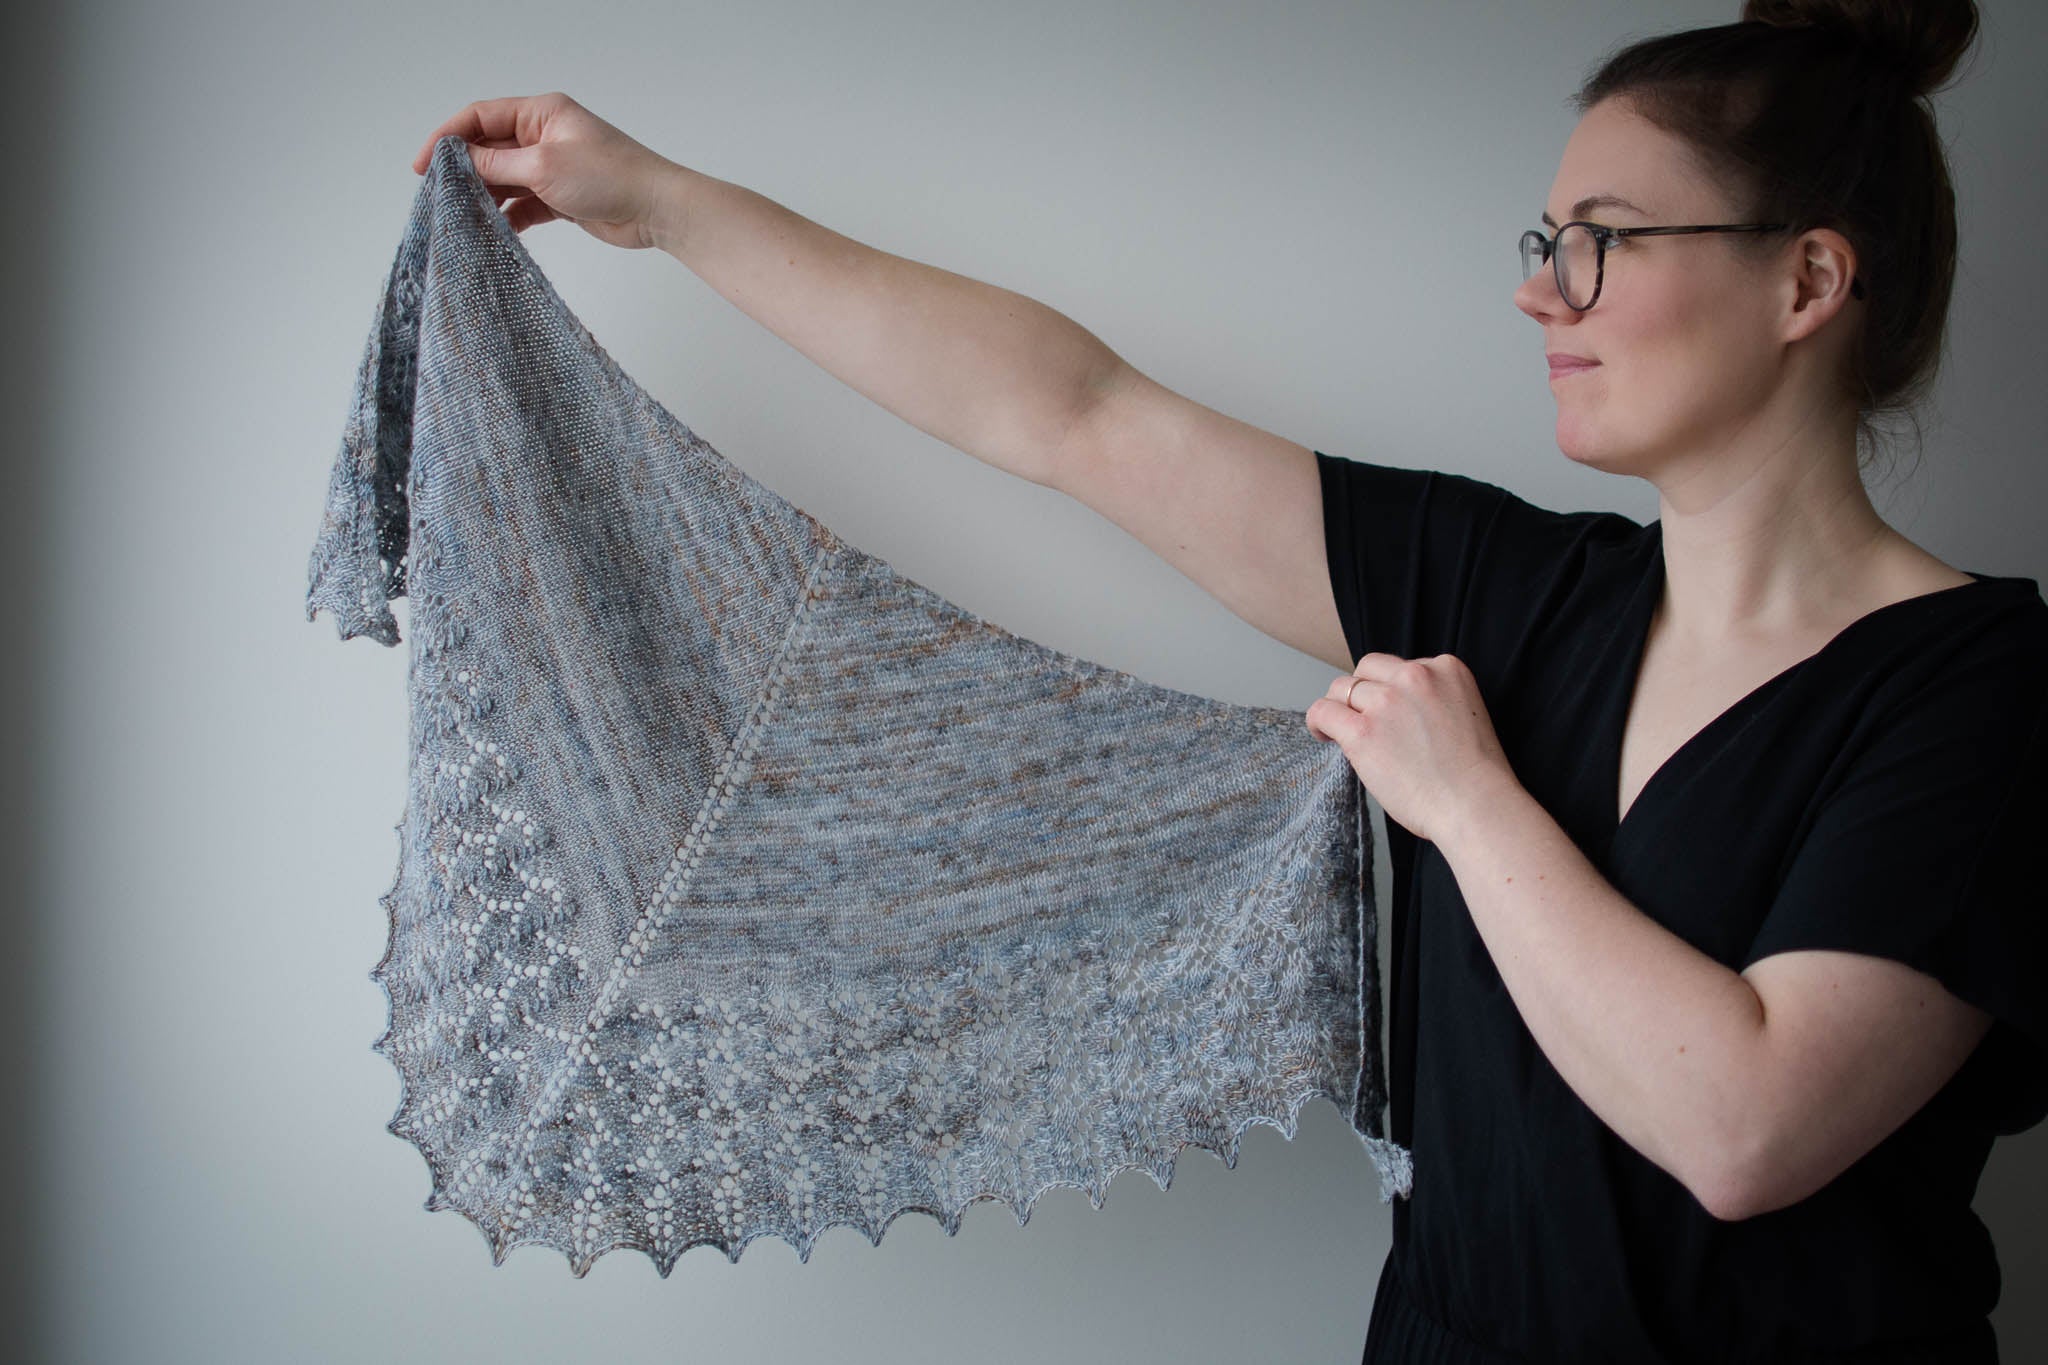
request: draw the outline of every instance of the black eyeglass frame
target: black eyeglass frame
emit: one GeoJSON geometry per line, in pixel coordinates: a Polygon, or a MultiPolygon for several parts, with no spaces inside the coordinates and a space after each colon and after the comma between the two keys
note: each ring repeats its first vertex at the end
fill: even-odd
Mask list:
{"type": "MultiPolygon", "coordinates": [[[[1538,229],[1527,229],[1518,241],[1518,250],[1526,264],[1528,257],[1527,244],[1531,238],[1535,239],[1543,261],[1551,264],[1560,296],[1568,306],[1581,314],[1596,305],[1604,282],[1604,260],[1607,248],[1613,241],[1623,237],[1749,231],[1779,231],[1790,225],[1780,223],[1615,227],[1584,220],[1574,220],[1558,226],[1548,237],[1538,229]],[[1554,250],[1556,236],[1573,225],[1590,229],[1596,244],[1596,275],[1594,292],[1587,305],[1580,307],[1566,297],[1561,272],[1554,250]]],[[[1851,295],[1861,300],[1865,295],[1859,276],[1852,280],[1851,295]]],[[[1535,273],[1533,269],[1525,269],[1525,281],[1535,273]]]]}

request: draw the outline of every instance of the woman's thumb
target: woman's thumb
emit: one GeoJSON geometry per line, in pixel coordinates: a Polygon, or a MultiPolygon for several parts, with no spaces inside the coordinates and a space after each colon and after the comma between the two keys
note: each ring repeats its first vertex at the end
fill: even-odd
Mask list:
{"type": "Polygon", "coordinates": [[[488,188],[500,196],[510,193],[531,193],[537,160],[537,146],[492,147],[470,142],[465,145],[473,166],[488,188]]]}

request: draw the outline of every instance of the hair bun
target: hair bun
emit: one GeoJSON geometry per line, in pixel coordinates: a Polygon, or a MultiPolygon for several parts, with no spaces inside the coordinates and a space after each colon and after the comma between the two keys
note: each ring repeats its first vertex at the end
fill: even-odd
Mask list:
{"type": "Polygon", "coordinates": [[[1979,16],[1974,0],[1745,0],[1741,19],[1780,27],[1830,30],[1868,51],[1875,64],[1896,69],[1912,94],[1922,97],[1946,85],[1977,35],[1979,16]]]}

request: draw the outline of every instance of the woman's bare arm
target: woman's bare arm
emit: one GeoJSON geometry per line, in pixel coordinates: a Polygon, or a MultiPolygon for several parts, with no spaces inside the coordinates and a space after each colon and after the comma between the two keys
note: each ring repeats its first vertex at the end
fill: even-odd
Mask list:
{"type": "Polygon", "coordinates": [[[1310,449],[1196,404],[1142,375],[1078,322],[1025,295],[870,247],[805,218],[759,193],[670,162],[652,200],[658,207],[648,235],[724,297],[836,377],[917,428],[991,465],[1074,497],[1127,531],[1255,628],[1344,672],[1352,668],[1328,579],[1318,476],[1310,449]]]}
{"type": "Polygon", "coordinates": [[[1113,351],[1074,320],[1025,295],[868,246],[804,217],[753,190],[671,163],[650,231],[654,241],[741,310],[840,380],[924,432],[1005,471],[1049,487],[1069,433],[1122,364],[1113,351]]]}

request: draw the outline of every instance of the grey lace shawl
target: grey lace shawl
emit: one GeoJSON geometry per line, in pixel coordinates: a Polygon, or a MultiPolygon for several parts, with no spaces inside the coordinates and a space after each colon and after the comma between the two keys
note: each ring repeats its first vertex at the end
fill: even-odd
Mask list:
{"type": "Polygon", "coordinates": [[[1298,711],[1236,705],[1166,688],[1016,636],[895,572],[730,463],[625,375],[555,293],[452,135],[437,143],[373,317],[309,569],[306,619],[328,609],[342,636],[400,642],[389,599],[408,597],[410,768],[383,956],[370,974],[388,995],[389,1025],[373,1046],[402,1077],[392,1132],[418,1146],[432,1174],[427,1210],[456,1209],[484,1231],[496,1265],[517,1245],[554,1246],[580,1278],[607,1249],[643,1249],[665,1277],[688,1247],[713,1244],[734,1261],[754,1237],[780,1235],[805,1259],[828,1226],[852,1226],[876,1244],[899,1212],[926,1212],[954,1234],[968,1202],[1001,1199],[1021,1222],[1048,1188],[1079,1187],[1099,1209],[1115,1174],[1138,1167],[1166,1190],[1180,1149],[1199,1145],[1235,1167],[1241,1133],[1261,1121],[1293,1138],[1299,1108],[1318,1095],[1338,1105],[1380,1172],[1382,1203],[1409,1190],[1409,1152],[1385,1137],[1370,829],[1359,781],[1337,746],[1311,737],[1298,711]]]}

